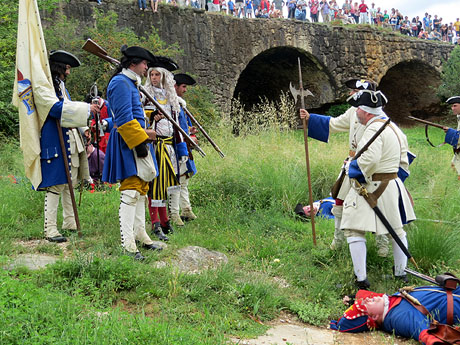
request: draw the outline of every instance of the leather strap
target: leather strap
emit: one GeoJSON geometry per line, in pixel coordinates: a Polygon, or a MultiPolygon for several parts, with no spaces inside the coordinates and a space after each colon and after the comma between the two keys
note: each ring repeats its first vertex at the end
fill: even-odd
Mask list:
{"type": "MultiPolygon", "coordinates": [[[[447,298],[447,309],[446,322],[447,324],[452,326],[453,324],[453,318],[454,304],[452,290],[445,290],[447,298]]],[[[403,293],[401,292],[400,296],[410,303],[413,307],[420,311],[420,312],[426,316],[430,314],[429,313],[425,306],[416,304],[409,298],[403,293]]]]}
{"type": "Polygon", "coordinates": [[[447,324],[452,326],[453,324],[453,314],[454,304],[453,299],[452,290],[446,290],[447,300],[447,324]]]}
{"type": "Polygon", "coordinates": [[[375,181],[388,181],[394,179],[395,179],[398,177],[397,173],[376,173],[372,175],[372,180],[375,181]]]}
{"type": "Polygon", "coordinates": [[[428,129],[429,125],[425,125],[425,134],[427,142],[433,147],[435,147],[435,148],[443,146],[445,144],[444,142],[440,144],[436,145],[435,145],[430,141],[428,133],[428,129]]]}
{"type": "Polygon", "coordinates": [[[413,307],[420,311],[422,314],[426,316],[430,314],[429,313],[427,309],[422,304],[418,305],[414,303],[411,299],[406,297],[402,292],[400,295],[400,296],[410,303],[413,307]]]}

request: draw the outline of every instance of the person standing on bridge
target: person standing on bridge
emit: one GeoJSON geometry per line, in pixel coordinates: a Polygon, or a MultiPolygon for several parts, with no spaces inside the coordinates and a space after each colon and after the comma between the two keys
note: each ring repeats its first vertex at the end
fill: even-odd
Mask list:
{"type": "Polygon", "coordinates": [[[361,4],[359,6],[359,23],[362,24],[369,24],[368,15],[368,7],[365,3],[365,0],[361,0],[361,4]]]}
{"type": "Polygon", "coordinates": [[[454,96],[449,98],[446,102],[451,105],[451,108],[454,115],[456,115],[458,123],[457,130],[451,128],[445,127],[444,129],[446,133],[445,142],[453,146],[454,155],[451,163],[453,168],[457,173],[459,181],[460,179],[460,146],[459,142],[460,130],[460,96],[454,96]]]}

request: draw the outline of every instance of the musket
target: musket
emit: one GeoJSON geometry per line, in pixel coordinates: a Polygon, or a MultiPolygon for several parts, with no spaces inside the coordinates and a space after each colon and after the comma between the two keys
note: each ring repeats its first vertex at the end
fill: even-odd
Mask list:
{"type": "MultiPolygon", "coordinates": [[[[180,126],[168,113],[164,111],[162,107],[146,89],[141,85],[139,85],[139,89],[146,97],[171,123],[182,135],[190,144],[191,146],[199,152],[202,157],[207,156],[204,152],[190,137],[180,126]]],[[[109,56],[107,52],[101,47],[91,39],[87,39],[87,40],[83,46],[82,49],[95,55],[106,61],[107,61],[117,66],[121,65],[119,61],[109,56]]]]}
{"type": "MultiPolygon", "coordinates": [[[[365,187],[364,187],[355,179],[353,180],[358,188],[358,192],[368,203],[387,230],[400,248],[410,261],[418,268],[418,266],[415,260],[411,255],[407,247],[403,243],[377,205],[377,200],[372,197],[371,193],[368,193],[365,187]]],[[[353,158],[352,161],[357,160],[369,147],[377,138],[390,123],[390,119],[387,119],[384,123],[368,141],[357,153],[353,158]]]]}
{"type": "Polygon", "coordinates": [[[416,271],[406,268],[405,267],[405,272],[406,272],[419,278],[444,288],[444,289],[448,290],[452,290],[456,289],[459,284],[460,286],[460,279],[451,273],[447,272],[443,274],[438,275],[433,279],[432,277],[428,276],[416,271]]]}
{"type": "Polygon", "coordinates": [[[408,116],[408,118],[421,123],[438,128],[443,129],[445,128],[445,126],[435,123],[425,120],[417,118],[412,116],[408,116]]]}
{"type": "MultiPolygon", "coordinates": [[[[340,189],[343,183],[346,173],[346,164],[348,160],[348,158],[347,158],[344,163],[341,170],[340,174],[338,178],[331,189],[331,195],[333,199],[337,198],[340,189]]],[[[389,118],[370,139],[355,155],[351,160],[355,160],[359,158],[368,148],[372,143],[382,132],[385,128],[390,122],[389,118]]]]}
{"type": "Polygon", "coordinates": [[[383,124],[368,141],[355,155],[352,159],[352,161],[357,160],[369,147],[380,135],[386,127],[390,124],[391,120],[389,117],[383,124]]]}
{"type": "Polygon", "coordinates": [[[200,130],[203,135],[209,142],[219,154],[223,159],[225,156],[224,154],[217,145],[211,138],[198,121],[191,113],[187,108],[184,108],[184,110],[191,120],[194,125],[200,130]]]}
{"type": "Polygon", "coordinates": [[[416,277],[429,282],[433,284],[438,285],[438,284],[435,279],[431,277],[416,271],[408,268],[405,268],[404,271],[416,277]]]}
{"type": "Polygon", "coordinates": [[[444,130],[446,127],[439,124],[435,123],[425,120],[417,118],[412,116],[408,116],[408,118],[421,123],[425,124],[425,134],[427,142],[433,147],[439,147],[444,145],[446,143],[442,143],[438,145],[435,145],[430,141],[428,133],[428,126],[430,126],[442,129],[444,130]]]}
{"type": "MultiPolygon", "coordinates": [[[[307,173],[308,185],[309,197],[310,209],[314,210],[313,205],[312,186],[311,182],[310,163],[309,159],[308,138],[308,129],[306,119],[302,119],[304,136],[305,152],[307,173]]],[[[290,88],[291,92],[296,100],[297,102],[297,96],[300,96],[301,104],[301,108],[305,110],[305,97],[309,95],[314,96],[309,90],[304,90],[303,87],[301,67],[300,57],[298,58],[299,78],[299,88],[298,92],[290,83],[290,88]]],[[[312,234],[313,242],[316,247],[316,236],[314,212],[312,211],[311,214],[312,234]]]]}
{"type": "Polygon", "coordinates": [[[369,205],[374,211],[377,216],[378,217],[394,240],[406,256],[415,266],[418,270],[418,266],[415,260],[410,253],[407,247],[403,244],[401,240],[394,230],[389,222],[383,214],[377,205],[377,201],[371,197],[371,193],[368,193],[365,187],[363,187],[356,179],[352,179],[358,188],[358,193],[367,201],[369,205]]]}

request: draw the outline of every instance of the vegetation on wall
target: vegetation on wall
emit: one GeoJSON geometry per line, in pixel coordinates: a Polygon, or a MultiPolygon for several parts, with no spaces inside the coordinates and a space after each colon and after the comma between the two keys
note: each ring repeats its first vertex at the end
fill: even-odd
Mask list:
{"type": "Polygon", "coordinates": [[[442,83],[438,90],[438,95],[441,97],[446,99],[452,96],[460,94],[460,77],[459,79],[460,71],[460,47],[457,45],[451,54],[448,60],[443,65],[443,69],[441,77],[442,79],[442,83]]]}
{"type": "MultiPolygon", "coordinates": [[[[117,59],[121,58],[120,47],[125,44],[129,46],[136,45],[146,47],[156,55],[166,56],[174,59],[181,55],[182,51],[177,44],[168,45],[160,38],[157,30],[152,26],[146,33],[146,37],[139,37],[130,29],[117,26],[118,15],[113,11],[105,12],[95,8],[94,13],[96,26],[85,29],[80,35],[81,30],[79,22],[60,13],[53,13],[52,24],[43,30],[48,51],[58,49],[66,50],[76,55],[82,63],[82,67],[73,69],[66,85],[73,100],[84,100],[92,84],[96,82],[100,91],[104,91],[113,72],[113,65],[81,49],[86,39],[91,38],[105,49],[109,55],[117,59]]],[[[19,127],[17,110],[11,103],[14,78],[16,47],[18,4],[14,1],[11,5],[4,2],[0,4],[0,68],[0,128],[0,132],[8,136],[18,136],[19,127]]],[[[214,97],[205,86],[190,88],[189,107],[197,114],[197,118],[206,122],[214,121],[219,115],[213,103],[214,97]]],[[[46,17],[56,6],[59,0],[40,0],[37,4],[43,14],[42,21],[47,21],[46,17]]]]}

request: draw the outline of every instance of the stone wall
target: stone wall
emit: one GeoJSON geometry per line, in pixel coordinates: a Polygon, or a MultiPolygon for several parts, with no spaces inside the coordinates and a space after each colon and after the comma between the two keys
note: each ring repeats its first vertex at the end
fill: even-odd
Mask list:
{"type": "Polygon", "coordinates": [[[198,76],[198,82],[209,87],[224,110],[228,110],[232,97],[239,95],[245,104],[250,105],[258,101],[261,95],[275,100],[281,90],[288,91],[289,82],[298,80],[297,58],[301,58],[304,83],[316,96],[309,100],[309,107],[318,108],[323,105],[343,101],[347,92],[344,82],[350,78],[367,77],[379,83],[383,80],[383,92],[393,95],[388,106],[398,110],[404,101],[399,88],[407,84],[412,90],[407,95],[419,101],[404,111],[404,116],[416,111],[419,116],[432,107],[438,101],[429,87],[437,87],[440,82],[441,65],[448,57],[454,46],[435,42],[408,38],[367,26],[363,27],[336,26],[287,20],[241,19],[200,10],[161,5],[158,13],[138,11],[136,0],[104,0],[103,5],[80,0],[72,0],[59,9],[69,17],[76,18],[84,25],[94,25],[93,9],[112,10],[118,13],[120,26],[132,28],[138,35],[145,35],[154,25],[162,39],[168,43],[178,43],[185,55],[176,59],[182,70],[198,76]]]}

